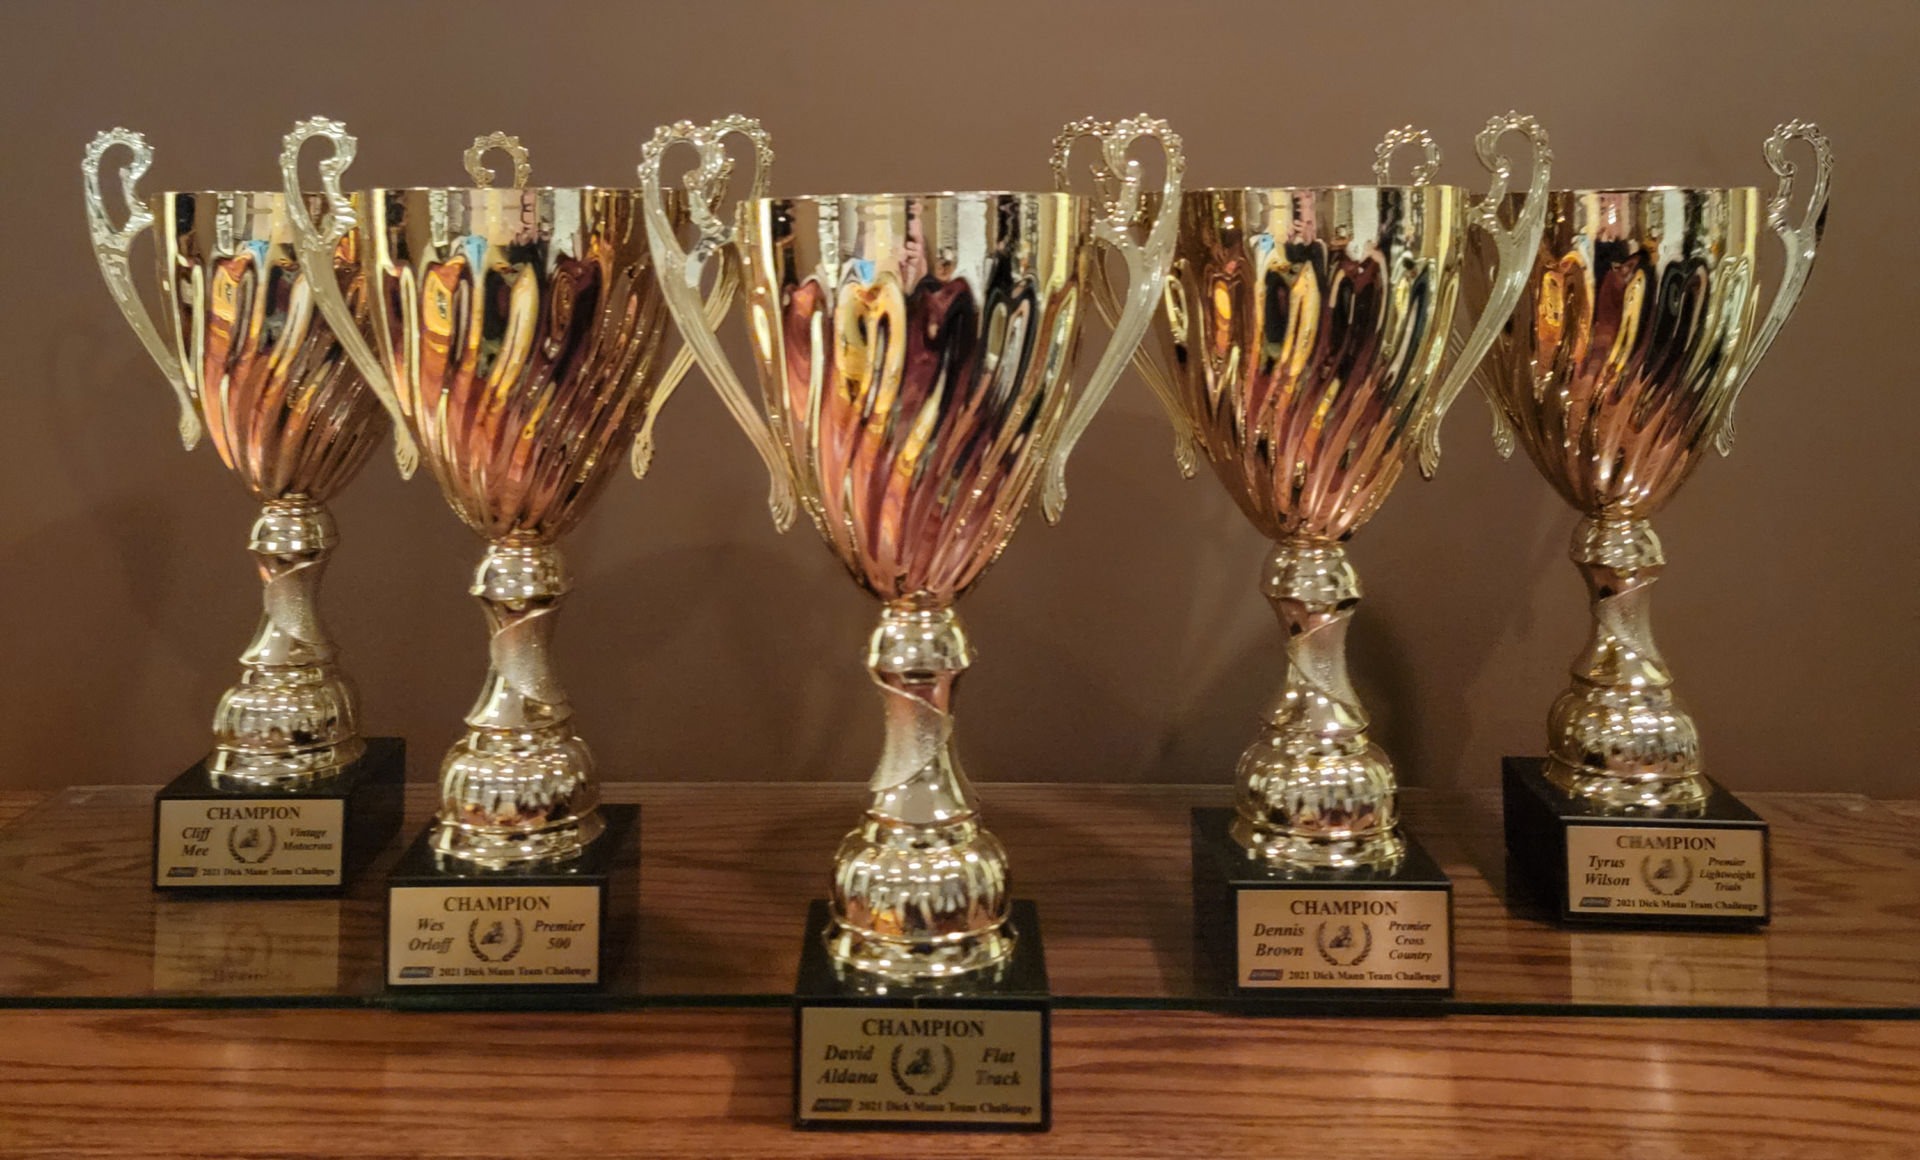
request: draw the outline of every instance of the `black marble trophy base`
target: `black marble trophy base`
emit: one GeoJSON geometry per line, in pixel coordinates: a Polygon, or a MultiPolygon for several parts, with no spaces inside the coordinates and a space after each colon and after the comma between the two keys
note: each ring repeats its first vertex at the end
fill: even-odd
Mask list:
{"type": "Polygon", "coordinates": [[[387,998],[401,1004],[416,999],[429,1006],[502,1006],[502,997],[575,993],[599,987],[616,966],[633,931],[638,892],[640,810],[636,805],[603,805],[598,809],[606,828],[577,859],[557,865],[491,870],[433,852],[430,828],[418,835],[388,876],[387,998]]]}
{"type": "Polygon", "coordinates": [[[214,787],[203,759],[157,792],[154,805],[153,886],[158,891],[189,897],[333,896],[339,894],[394,836],[402,818],[405,771],[405,741],[390,738],[368,738],[364,755],[321,786],[297,791],[231,790],[214,787]]]}
{"type": "Polygon", "coordinates": [[[795,1124],[803,1129],[1045,1131],[1050,1127],[1050,993],[1036,907],[1020,899],[1012,903],[1011,922],[1016,938],[1013,956],[998,968],[946,981],[886,983],[833,963],[825,944],[830,922],[827,903],[816,899],[809,910],[795,992],[795,1124]]]}
{"type": "Polygon", "coordinates": [[[1560,920],[1568,924],[1701,929],[1748,929],[1768,923],[1770,916],[1768,823],[1717,783],[1698,816],[1612,815],[1595,812],[1584,802],[1569,797],[1546,780],[1546,759],[1509,757],[1503,760],[1504,823],[1510,888],[1530,892],[1560,920]]]}
{"type": "Polygon", "coordinates": [[[1385,1001],[1446,999],[1453,991],[1451,881],[1416,839],[1402,831],[1407,853],[1394,870],[1279,871],[1252,860],[1229,833],[1232,809],[1199,807],[1192,810],[1193,904],[1202,983],[1221,995],[1294,1004],[1376,1007],[1385,1001]]]}

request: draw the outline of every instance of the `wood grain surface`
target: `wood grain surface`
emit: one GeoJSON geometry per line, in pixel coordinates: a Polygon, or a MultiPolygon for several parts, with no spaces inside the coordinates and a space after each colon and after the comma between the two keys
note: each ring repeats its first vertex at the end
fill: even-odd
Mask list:
{"type": "MultiPolygon", "coordinates": [[[[1587,931],[1558,927],[1506,884],[1497,799],[1408,792],[1407,821],[1455,881],[1457,1010],[1511,1011],[1713,1007],[1755,1013],[1863,1014],[1920,1007],[1920,825],[1878,803],[1848,795],[1750,795],[1773,828],[1775,921],[1763,934],[1587,931]]],[[[0,835],[0,1001],[113,1001],[242,996],[365,1003],[381,993],[384,861],[343,901],[158,899],[149,887],[151,789],[70,788],[0,835]]],[[[831,850],[862,807],[857,786],[612,784],[606,797],[643,803],[640,931],[608,987],[618,1002],[675,1004],[782,1002],[792,989],[807,901],[822,894],[831,850]]],[[[1018,894],[1038,901],[1054,993],[1066,1004],[1214,1003],[1193,946],[1188,810],[1225,799],[1212,787],[1109,787],[999,784],[985,787],[988,820],[1011,850],[1018,894]]],[[[407,838],[428,820],[424,787],[413,796],[407,838]]]]}
{"type": "Polygon", "coordinates": [[[0,792],[0,829],[4,829],[33,806],[43,800],[47,795],[39,791],[4,790],[0,792]]]}
{"type": "Polygon", "coordinates": [[[1249,1020],[1200,1012],[1060,1012],[1055,1035],[1055,1129],[1045,1136],[804,1134],[788,1127],[790,1023],[784,1012],[733,1009],[560,1015],[413,1015],[371,1011],[189,1012],[0,1012],[0,1147],[9,1156],[593,1157],[1070,1156],[1634,1157],[1912,1157],[1920,1132],[1920,1024],[1898,1022],[1455,1018],[1440,1020],[1249,1020]]]}

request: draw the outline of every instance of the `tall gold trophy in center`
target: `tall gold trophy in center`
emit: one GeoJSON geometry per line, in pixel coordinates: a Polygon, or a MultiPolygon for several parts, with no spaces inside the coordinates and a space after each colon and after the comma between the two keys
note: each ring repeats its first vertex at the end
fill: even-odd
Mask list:
{"type": "Polygon", "coordinates": [[[1126,365],[1161,296],[1184,162],[1178,137],[1146,117],[1116,123],[1080,122],[1071,131],[1094,137],[1120,179],[1096,199],[1061,192],[862,195],[750,199],[730,223],[693,198],[698,240],[689,256],[675,243],[662,194],[662,157],[679,144],[697,154],[688,187],[710,183],[728,167],[724,138],[744,134],[762,172],[772,156],[759,125],[738,119],[660,130],[646,148],[641,171],[653,248],[668,306],[706,373],[772,472],[774,520],[784,530],[800,506],[855,580],[884,603],[866,658],[885,707],[885,738],[866,813],[833,858],[830,897],[811,921],[800,977],[798,1116],[803,1123],[916,1122],[1034,1127],[1045,1123],[1045,984],[1034,913],[1011,896],[1006,850],[985,827],[955,748],[952,694],[973,653],[952,606],[1004,549],[1038,488],[1049,520],[1062,514],[1066,459],[1126,365]],[[920,1110],[872,1115],[826,1080],[828,1049],[979,1059],[986,1045],[1021,1063],[961,1069],[939,1096],[909,1088],[920,1110]],[[840,1001],[860,991],[910,998],[938,992],[988,1021],[990,1042],[955,1047],[934,1036],[922,1045],[861,1035],[860,1026],[908,1026],[840,1001]],[[712,262],[739,264],[763,394],[749,397],[701,314],[700,275],[712,262]],[[1071,374],[1086,285],[1104,246],[1123,255],[1130,279],[1109,345],[1082,385],[1071,374]],[[1159,142],[1167,160],[1161,211],[1144,231],[1135,228],[1142,178],[1125,154],[1133,142],[1159,142]],[[842,1036],[847,1011],[867,1012],[842,1036]],[[998,1069],[1006,1088],[977,1076],[998,1069]]]}
{"type": "Polygon", "coordinates": [[[1286,632],[1288,675],[1261,737],[1240,758],[1233,810],[1194,811],[1195,917],[1220,982],[1234,989],[1293,994],[1367,992],[1439,997],[1451,992],[1450,883],[1400,825],[1393,763],[1367,733],[1369,719],[1347,676],[1346,632],[1362,592],[1344,545],[1378,509],[1411,460],[1429,477],[1438,465],[1440,425],[1514,307],[1541,233],[1550,156],[1545,134],[1530,117],[1511,114],[1491,119],[1475,140],[1479,158],[1493,176],[1486,196],[1431,182],[1440,154],[1429,135],[1409,128],[1390,133],[1377,152],[1375,187],[1189,189],[1182,198],[1178,246],[1157,330],[1157,360],[1142,352],[1140,370],[1173,417],[1182,464],[1203,457],[1253,524],[1275,542],[1260,581],[1286,632]],[[1468,240],[1478,233],[1497,254],[1492,289],[1448,361],[1468,240]],[[1501,148],[1508,134],[1524,134],[1533,150],[1529,188],[1503,221],[1513,164],[1501,148]],[[1426,151],[1411,185],[1386,185],[1393,153],[1413,143],[1426,151]]]}

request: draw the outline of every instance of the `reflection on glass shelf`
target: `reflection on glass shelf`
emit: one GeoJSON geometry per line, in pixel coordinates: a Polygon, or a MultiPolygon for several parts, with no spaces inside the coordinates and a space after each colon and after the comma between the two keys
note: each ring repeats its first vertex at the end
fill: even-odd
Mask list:
{"type": "Polygon", "coordinates": [[[332,993],[339,985],[340,911],[338,903],[330,900],[224,900],[160,899],[155,904],[152,946],[152,989],[158,993],[216,993],[249,996],[332,993]]]}
{"type": "MultiPolygon", "coordinates": [[[[1526,902],[1508,900],[1497,799],[1408,792],[1406,818],[1455,883],[1456,998],[1425,1010],[1566,1012],[1631,1010],[1721,1013],[1901,1015],[1920,1010],[1920,825],[1880,805],[1842,795],[1748,795],[1773,826],[1775,921],[1761,934],[1571,930],[1548,923],[1526,902]]],[[[0,832],[0,1004],[382,1004],[383,878],[400,851],[391,848],[336,901],[158,898],[148,885],[152,788],[88,787],[59,792],[0,832]]],[[[859,785],[610,785],[605,797],[644,805],[638,930],[606,984],[584,1006],[790,1003],[808,902],[823,895],[830,853],[864,798],[859,785]]],[[[1287,1011],[1284,1000],[1224,998],[1209,981],[1193,942],[1188,810],[1226,800],[1220,788],[996,784],[989,795],[989,821],[1011,850],[1018,893],[1037,902],[1058,1006],[1150,1006],[1287,1011]]],[[[427,821],[430,794],[423,785],[410,797],[406,836],[427,821]]],[[[454,1001],[498,1005],[497,995],[454,1001]]]]}
{"type": "Polygon", "coordinates": [[[1573,932],[1570,937],[1570,1002],[1579,1005],[1639,1005],[1705,1007],[1766,1007],[1769,1002],[1768,942],[1764,934],[1611,931],[1573,932]]]}

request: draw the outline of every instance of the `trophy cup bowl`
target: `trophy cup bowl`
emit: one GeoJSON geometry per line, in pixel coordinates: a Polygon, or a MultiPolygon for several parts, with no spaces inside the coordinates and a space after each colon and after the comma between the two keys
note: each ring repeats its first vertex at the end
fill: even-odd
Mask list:
{"type": "MultiPolygon", "coordinates": [[[[324,785],[364,754],[352,684],[334,663],[335,651],[317,616],[317,587],[338,535],[325,505],[352,479],[387,430],[379,400],[350,362],[335,328],[315,308],[322,283],[348,304],[340,325],[355,329],[365,321],[365,302],[337,279],[355,266],[355,239],[347,237],[314,265],[297,254],[287,193],[252,191],[165,192],[143,201],[134,188],[151,164],[151,150],[139,133],[118,129],[98,134],[84,155],[84,185],[94,252],[117,303],[179,397],[181,440],[191,449],[205,431],[221,459],[262,507],[249,541],[264,588],[264,611],[253,640],[241,657],[242,678],[222,696],[214,717],[215,745],[204,766],[212,787],[225,791],[300,791],[324,785]],[[149,318],[131,273],[127,255],[138,234],[155,225],[162,326],[149,318]],[[119,178],[130,216],[118,230],[111,223],[100,191],[100,162],[116,146],[133,154],[119,178]],[[324,264],[325,278],[308,277],[324,264]]],[[[321,199],[295,190],[292,196],[310,212],[321,199]]]]}
{"type": "MultiPolygon", "coordinates": [[[[1002,964],[1014,951],[1006,851],[984,826],[953,742],[952,692],[972,653],[952,605],[1004,550],[1038,485],[1050,520],[1060,515],[1065,460],[1138,341],[1161,286],[1172,230],[1168,214],[1143,245],[1130,235],[1140,187],[1136,165],[1118,205],[1067,193],[977,192],[758,198],[743,203],[731,227],[695,199],[692,219],[702,235],[691,260],[679,250],[657,199],[648,201],[652,240],[670,308],[689,344],[772,472],[774,517],[784,531],[796,498],[854,580],[884,603],[866,658],[885,707],[885,739],[866,816],[835,853],[827,941],[832,960],[876,978],[919,981],[958,977],[1002,964]],[[741,265],[765,405],[751,402],[697,309],[700,266],[715,256],[741,265]],[[1128,307],[1100,364],[1079,391],[1070,372],[1082,313],[1081,292],[1098,242],[1121,248],[1133,278],[1128,307]]],[[[700,152],[690,184],[725,170],[724,137],[747,135],[763,172],[772,156],[758,124],[734,118],[701,128],[685,123],[661,130],[648,146],[640,173],[650,200],[660,192],[662,154],[684,142],[700,152]]],[[[1157,139],[1168,152],[1168,198],[1178,193],[1180,142],[1159,122],[1084,125],[1119,157],[1135,139],[1157,139]]]]}
{"type": "MultiPolygon", "coordinates": [[[[475,188],[374,189],[352,202],[340,195],[338,181],[356,146],[339,123],[304,122],[288,137],[282,166],[289,185],[296,184],[299,149],[312,136],[332,141],[335,154],[320,164],[329,197],[326,216],[299,225],[315,249],[357,236],[377,352],[359,350],[364,373],[400,418],[402,472],[423,455],[454,513],[488,544],[470,590],[482,603],[490,629],[490,671],[463,735],[444,759],[431,850],[495,871],[564,862],[582,854],[603,831],[593,759],[572,725],[572,709],[548,658],[555,613],[570,584],[557,543],[585,514],[629,443],[668,395],[659,360],[666,327],[636,190],[526,187],[526,155],[512,137],[481,138],[467,156],[475,188]],[[496,189],[478,157],[496,146],[515,156],[515,187],[496,189]]],[[[346,300],[321,298],[330,315],[346,310],[346,300]]]]}
{"type": "Polygon", "coordinates": [[[1174,421],[1182,467],[1203,456],[1250,521],[1276,544],[1264,567],[1262,587],[1287,633],[1288,675],[1263,734],[1240,758],[1231,838],[1254,860],[1278,869],[1395,868],[1403,858],[1392,763],[1367,734],[1369,719],[1349,681],[1344,638],[1362,589],[1343,545],[1376,512],[1416,451],[1426,475],[1437,465],[1439,424],[1510,309],[1539,231],[1540,199],[1551,159],[1545,135],[1531,119],[1512,114],[1492,119],[1476,141],[1481,160],[1493,173],[1493,192],[1477,201],[1463,188],[1429,183],[1440,158],[1430,136],[1410,129],[1393,131],[1377,152],[1378,187],[1189,189],[1181,198],[1179,239],[1157,332],[1160,361],[1137,360],[1174,421]],[[1478,232],[1500,254],[1506,297],[1479,304],[1467,338],[1444,375],[1467,239],[1478,232]],[[1489,215],[1502,202],[1511,167],[1496,143],[1516,130],[1533,142],[1532,193],[1516,196],[1523,210],[1509,229],[1489,215]],[[1400,146],[1418,142],[1427,154],[1411,185],[1387,186],[1389,160],[1400,146]]]}
{"type": "MultiPolygon", "coordinates": [[[[1495,412],[1495,437],[1504,456],[1518,443],[1555,490],[1579,513],[1570,553],[1590,587],[1593,633],[1549,715],[1546,779],[1560,792],[1603,813],[1685,815],[1702,811],[1713,789],[1703,773],[1696,726],[1674,694],[1672,677],[1651,636],[1648,589],[1665,566],[1661,544],[1648,521],[1676,492],[1712,443],[1725,455],[1732,448],[1734,400],[1799,299],[1823,229],[1832,155],[1818,127],[1796,121],[1779,127],[1764,150],[1781,183],[1764,216],[1787,251],[1781,284],[1765,321],[1756,329],[1758,235],[1763,209],[1758,188],[1655,188],[1553,191],[1547,195],[1545,230],[1519,303],[1483,368],[1483,383],[1495,412]],[[1796,138],[1812,146],[1817,163],[1809,209],[1798,227],[1787,220],[1795,170],[1784,150],[1796,138]]],[[[1485,250],[1476,249],[1464,290],[1470,299],[1485,295],[1485,250]]]]}

